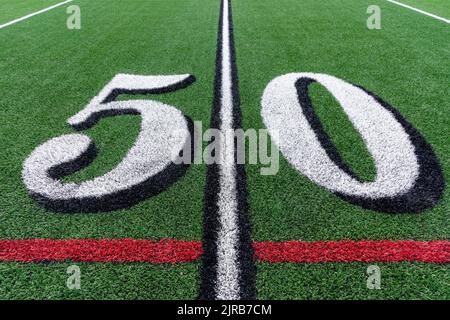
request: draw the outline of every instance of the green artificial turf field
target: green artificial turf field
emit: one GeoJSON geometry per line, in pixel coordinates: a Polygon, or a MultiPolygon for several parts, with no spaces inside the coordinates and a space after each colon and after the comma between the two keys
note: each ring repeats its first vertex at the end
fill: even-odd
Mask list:
{"type": "MultiPolygon", "coordinates": [[[[0,142],[3,148],[0,154],[0,299],[196,299],[207,276],[201,259],[176,263],[152,263],[124,261],[46,261],[27,262],[8,258],[2,240],[52,239],[140,239],[151,240],[172,239],[194,243],[209,241],[208,230],[216,230],[205,212],[211,168],[204,163],[191,165],[183,176],[161,193],[126,208],[106,212],[86,213],[53,212],[38,205],[28,192],[22,177],[24,162],[36,147],[52,138],[76,132],[66,123],[68,119],[83,109],[115,75],[122,73],[138,75],[195,75],[196,81],[189,86],[171,93],[142,95],[122,94],[117,100],[153,99],[175,107],[194,121],[201,121],[203,132],[210,126],[215,87],[218,22],[221,16],[221,1],[189,0],[75,1],[1,29],[2,24],[58,3],[54,1],[5,1],[0,3],[0,142]],[[81,10],[81,30],[68,30],[65,7],[76,4],[81,10]],[[66,286],[67,266],[77,264],[81,271],[81,290],[71,290],[66,286]]],[[[279,1],[258,0],[244,1],[232,0],[232,23],[243,129],[262,129],[266,127],[261,115],[261,103],[264,90],[271,80],[286,73],[303,72],[327,74],[364,88],[385,100],[419,131],[433,149],[447,183],[450,178],[449,110],[450,24],[383,0],[279,1]],[[381,8],[381,30],[369,30],[366,24],[370,4],[381,8]]],[[[377,212],[346,201],[300,173],[280,154],[278,172],[274,175],[260,175],[262,164],[245,164],[251,241],[262,243],[294,240],[303,242],[380,240],[442,241],[444,251],[438,264],[415,261],[382,262],[290,262],[276,263],[255,259],[255,297],[262,299],[450,299],[450,245],[450,192],[446,187],[437,203],[419,214],[377,212]],[[366,268],[374,263],[381,269],[381,290],[368,290],[366,268]]],[[[310,99],[325,131],[345,162],[364,183],[377,178],[375,163],[363,139],[331,93],[317,82],[308,87],[310,99]]],[[[128,114],[103,119],[90,129],[78,132],[90,136],[97,146],[97,156],[90,165],[60,180],[66,183],[79,183],[105,174],[120,164],[140,133],[140,117],[128,114]]],[[[450,19],[450,7],[446,0],[405,0],[401,2],[444,18],[450,19]]]]}

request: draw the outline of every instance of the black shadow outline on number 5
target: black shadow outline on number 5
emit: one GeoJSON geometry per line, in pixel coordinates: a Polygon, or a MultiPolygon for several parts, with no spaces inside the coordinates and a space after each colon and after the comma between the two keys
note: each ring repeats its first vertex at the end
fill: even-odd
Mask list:
{"type": "MultiPolygon", "coordinates": [[[[413,187],[407,192],[394,197],[372,198],[355,196],[351,196],[343,193],[335,192],[335,194],[346,201],[360,206],[366,209],[382,212],[393,213],[419,213],[436,205],[443,193],[445,186],[445,182],[440,164],[431,146],[417,129],[416,129],[394,108],[382,99],[371,92],[360,86],[353,84],[375,99],[380,105],[390,112],[401,125],[409,137],[415,149],[415,153],[417,157],[419,166],[419,174],[413,187]]],[[[333,143],[323,128],[320,120],[313,108],[311,100],[309,96],[308,89],[309,85],[317,81],[310,78],[300,78],[295,84],[297,91],[298,99],[302,108],[302,111],[310,124],[322,146],[332,161],[341,169],[355,179],[361,181],[344,161],[333,143]]]]}
{"type": "MultiPolygon", "coordinates": [[[[156,195],[164,191],[185,174],[191,164],[179,164],[171,163],[165,169],[154,176],[141,183],[124,190],[116,192],[100,197],[88,197],[64,200],[60,199],[53,199],[34,192],[30,192],[31,197],[42,207],[53,212],[68,213],[88,213],[105,212],[128,208],[148,198],[156,195]]],[[[69,175],[86,167],[96,158],[97,152],[95,145],[91,143],[84,153],[72,161],[60,164],[49,169],[48,173],[51,178],[58,179],[69,175]]],[[[186,87],[195,81],[195,76],[190,77],[176,85],[156,90],[123,90],[113,91],[108,97],[107,102],[111,102],[115,100],[119,94],[125,93],[130,94],[152,94],[172,92],[186,87]]],[[[84,130],[93,126],[99,120],[105,117],[121,115],[135,115],[140,114],[132,109],[126,110],[98,112],[94,114],[85,122],[80,126],[73,126],[77,130],[84,130]]],[[[195,142],[193,138],[195,129],[193,122],[190,118],[184,115],[191,139],[189,139],[190,143],[191,155],[194,151],[195,142]]],[[[180,153],[190,147],[186,144],[180,153]]]]}

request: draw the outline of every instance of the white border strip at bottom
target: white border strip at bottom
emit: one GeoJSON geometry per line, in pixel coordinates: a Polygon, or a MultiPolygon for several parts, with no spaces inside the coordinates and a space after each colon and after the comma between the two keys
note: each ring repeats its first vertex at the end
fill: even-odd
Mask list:
{"type": "Polygon", "coordinates": [[[61,2],[46,8],[33,13],[27,15],[17,19],[11,21],[4,24],[0,25],[0,29],[4,28],[6,27],[17,23],[32,17],[48,11],[68,3],[74,1],[72,0],[68,0],[61,2]]]}
{"type": "Polygon", "coordinates": [[[438,16],[427,12],[413,7],[393,0],[387,0],[387,1],[409,9],[420,13],[431,17],[438,20],[442,21],[448,24],[450,24],[450,20],[438,16]]]}

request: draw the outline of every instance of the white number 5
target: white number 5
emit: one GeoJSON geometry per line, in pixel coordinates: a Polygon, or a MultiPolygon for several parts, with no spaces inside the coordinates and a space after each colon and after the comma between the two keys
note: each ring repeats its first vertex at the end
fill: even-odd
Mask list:
{"type": "Polygon", "coordinates": [[[192,121],[174,107],[152,100],[113,101],[121,93],[132,94],[157,93],[173,91],[187,86],[194,81],[194,77],[189,75],[161,76],[140,76],[119,74],[80,112],[68,120],[69,124],[78,130],[90,128],[103,117],[127,114],[139,115],[142,119],[140,133],[134,145],[123,159],[114,169],[103,175],[81,183],[62,183],[60,179],[88,165],[96,156],[95,146],[88,136],[81,134],[69,134],[54,138],[37,147],[25,161],[22,174],[23,180],[29,192],[36,201],[47,209],[60,212],[87,212],[108,211],[128,207],[148,197],[159,193],[172,184],[186,171],[188,165],[172,163],[187,143],[191,143],[190,135],[193,129],[192,121]]]}

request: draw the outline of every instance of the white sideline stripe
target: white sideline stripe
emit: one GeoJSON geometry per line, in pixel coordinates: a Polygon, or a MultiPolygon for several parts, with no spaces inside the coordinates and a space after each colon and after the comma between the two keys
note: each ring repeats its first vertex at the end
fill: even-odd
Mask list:
{"type": "Polygon", "coordinates": [[[392,0],[387,0],[387,1],[409,9],[420,13],[442,21],[448,24],[450,24],[450,20],[444,18],[427,12],[416,8],[399,2],[392,0]]]}
{"type": "Polygon", "coordinates": [[[237,206],[236,173],[236,168],[234,162],[234,141],[230,143],[226,133],[233,129],[233,103],[231,65],[230,39],[229,28],[229,0],[224,0],[223,4],[222,21],[222,45],[221,78],[221,90],[220,111],[222,139],[221,143],[220,150],[224,150],[220,160],[219,169],[219,180],[218,209],[219,229],[217,237],[217,280],[215,288],[216,299],[221,300],[236,300],[240,299],[239,277],[239,267],[237,247],[239,240],[239,232],[237,206]]]}
{"type": "Polygon", "coordinates": [[[32,17],[48,11],[63,5],[73,1],[74,0],[66,0],[66,1],[59,3],[56,4],[41,10],[27,15],[17,19],[11,21],[4,24],[0,25],[0,29],[4,28],[6,27],[17,23],[32,17]]]}

